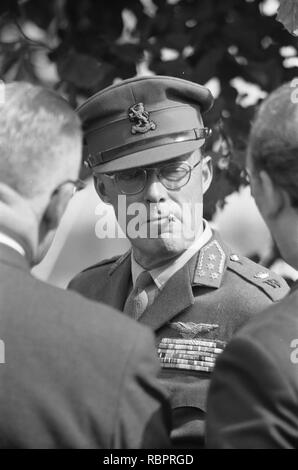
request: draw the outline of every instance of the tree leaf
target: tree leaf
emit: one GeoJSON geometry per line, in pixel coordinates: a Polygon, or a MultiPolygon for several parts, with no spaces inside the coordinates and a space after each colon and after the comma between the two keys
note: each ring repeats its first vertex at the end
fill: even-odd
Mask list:
{"type": "Polygon", "coordinates": [[[298,0],[280,0],[280,6],[278,10],[277,19],[280,23],[281,22],[290,33],[298,37],[298,0]]]}
{"type": "Polygon", "coordinates": [[[87,88],[87,89],[95,85],[97,82],[101,72],[101,65],[99,61],[92,57],[87,55],[78,53],[74,50],[70,50],[66,55],[62,55],[58,58],[57,65],[58,72],[62,80],[64,80],[77,86],[78,87],[87,88]]]}

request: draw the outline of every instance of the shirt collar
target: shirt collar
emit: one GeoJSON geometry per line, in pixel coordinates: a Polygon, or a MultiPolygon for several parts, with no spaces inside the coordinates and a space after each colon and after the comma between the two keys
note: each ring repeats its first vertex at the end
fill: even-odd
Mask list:
{"type": "MultiPolygon", "coordinates": [[[[202,247],[208,243],[212,236],[212,231],[210,226],[207,221],[203,220],[204,228],[203,233],[198,236],[187,250],[186,250],[173,262],[172,260],[164,265],[149,271],[158,289],[162,290],[165,285],[169,279],[189,261],[202,247]]],[[[141,272],[146,271],[143,267],[137,263],[133,255],[133,250],[131,256],[131,267],[133,286],[135,286],[136,280],[141,272]]]]}
{"type": "Polygon", "coordinates": [[[0,233],[0,243],[1,243],[11,248],[16,251],[23,256],[26,257],[26,255],[25,251],[22,246],[11,237],[1,232],[0,233]]]}

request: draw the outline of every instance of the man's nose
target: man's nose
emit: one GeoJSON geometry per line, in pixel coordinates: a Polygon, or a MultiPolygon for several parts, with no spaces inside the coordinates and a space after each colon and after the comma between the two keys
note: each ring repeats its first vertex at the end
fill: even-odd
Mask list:
{"type": "Polygon", "coordinates": [[[167,195],[167,191],[159,179],[156,173],[156,171],[152,170],[148,171],[147,172],[147,180],[146,185],[144,189],[144,198],[147,202],[151,203],[162,202],[166,200],[167,195]]]}

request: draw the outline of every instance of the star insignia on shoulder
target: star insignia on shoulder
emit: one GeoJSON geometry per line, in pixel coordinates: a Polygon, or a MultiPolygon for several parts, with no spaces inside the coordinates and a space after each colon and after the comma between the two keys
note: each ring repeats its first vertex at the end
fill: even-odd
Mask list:
{"type": "Polygon", "coordinates": [[[218,279],[219,275],[219,274],[214,272],[210,274],[210,277],[213,279],[218,279]]]}

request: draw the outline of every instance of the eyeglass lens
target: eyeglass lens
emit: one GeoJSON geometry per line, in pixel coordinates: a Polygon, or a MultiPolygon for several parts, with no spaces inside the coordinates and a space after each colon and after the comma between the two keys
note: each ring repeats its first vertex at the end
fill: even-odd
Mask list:
{"type": "Polygon", "coordinates": [[[158,168],[139,168],[117,173],[116,176],[116,182],[122,193],[129,194],[135,194],[142,191],[146,184],[148,172],[152,171],[156,171],[158,177],[161,182],[167,189],[174,190],[184,186],[189,180],[191,171],[191,167],[187,163],[170,164],[158,168]]]}

